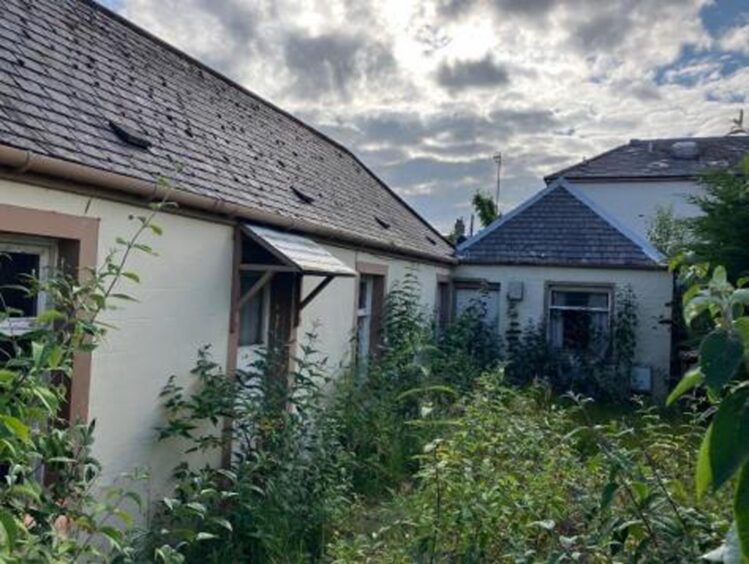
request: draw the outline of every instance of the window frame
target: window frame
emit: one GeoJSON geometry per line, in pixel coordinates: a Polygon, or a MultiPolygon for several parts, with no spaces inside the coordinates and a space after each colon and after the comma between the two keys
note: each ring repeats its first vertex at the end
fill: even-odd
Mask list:
{"type": "Polygon", "coordinates": [[[501,333],[502,314],[501,307],[502,286],[501,282],[492,282],[485,279],[453,279],[451,286],[451,319],[458,319],[463,313],[458,311],[458,295],[461,290],[473,291],[496,292],[497,300],[497,312],[496,327],[492,327],[492,324],[486,323],[489,329],[495,330],[498,334],[501,333]]]}
{"type": "MultiPolygon", "coordinates": [[[[546,282],[544,312],[547,343],[553,347],[551,326],[552,320],[552,310],[563,311],[585,311],[595,313],[606,313],[607,317],[606,327],[607,331],[607,345],[601,352],[589,351],[595,354],[605,355],[610,349],[611,332],[613,320],[615,293],[615,284],[602,282],[546,282]],[[586,293],[607,294],[607,308],[579,306],[553,306],[553,294],[555,292],[571,292],[586,293]]],[[[557,349],[563,352],[578,352],[566,348],[563,345],[557,349]]]]}
{"type": "Polygon", "coordinates": [[[268,347],[270,338],[270,316],[271,294],[271,282],[264,285],[259,294],[253,297],[239,312],[239,324],[237,334],[238,343],[237,348],[268,347]],[[260,308],[261,316],[261,328],[260,326],[261,341],[256,343],[242,344],[242,317],[244,308],[248,308],[251,302],[256,299],[261,300],[260,308]]]}
{"type": "Polygon", "coordinates": [[[370,274],[360,274],[357,287],[356,316],[356,334],[357,358],[362,359],[368,357],[371,353],[371,346],[372,334],[374,290],[375,282],[375,276],[370,274]],[[367,329],[363,340],[360,332],[360,325],[363,321],[367,324],[367,329]],[[364,307],[360,307],[362,295],[362,287],[364,287],[366,294],[364,307]]]}
{"type": "MultiPolygon", "coordinates": [[[[43,282],[49,279],[50,269],[55,268],[58,262],[58,241],[54,238],[28,236],[0,233],[0,261],[8,260],[1,255],[8,253],[18,253],[31,254],[39,256],[39,272],[35,275],[43,282]]],[[[11,337],[24,335],[33,329],[33,322],[47,307],[47,295],[41,292],[36,298],[36,315],[24,317],[10,317],[0,322],[0,332],[11,337]]]]}
{"type": "Polygon", "coordinates": [[[357,260],[356,267],[357,275],[354,295],[353,322],[353,357],[361,370],[366,366],[369,358],[376,357],[380,354],[383,335],[383,331],[388,270],[388,264],[362,262],[357,260]],[[366,351],[366,358],[362,358],[360,349],[359,328],[360,310],[363,314],[364,309],[368,310],[369,327],[366,351]],[[360,280],[365,276],[372,280],[369,289],[369,300],[367,308],[359,308],[360,295],[360,280]]]}

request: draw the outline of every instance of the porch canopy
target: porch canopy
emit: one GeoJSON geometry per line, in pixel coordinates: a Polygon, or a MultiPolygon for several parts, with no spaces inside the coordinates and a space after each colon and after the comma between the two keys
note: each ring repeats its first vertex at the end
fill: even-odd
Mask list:
{"type": "Polygon", "coordinates": [[[271,254],[282,265],[288,267],[288,271],[293,271],[306,275],[331,277],[340,276],[353,277],[357,273],[317,243],[306,237],[276,230],[271,228],[245,223],[243,227],[244,232],[255,242],[271,254]]]}
{"type": "Polygon", "coordinates": [[[323,277],[320,283],[305,297],[299,296],[297,315],[307,305],[336,277],[355,277],[356,272],[317,243],[307,237],[249,223],[243,223],[240,228],[250,244],[242,245],[239,272],[260,272],[263,276],[239,299],[238,308],[242,307],[268,283],[272,280],[276,273],[292,273],[300,277],[305,275],[323,277]]]}

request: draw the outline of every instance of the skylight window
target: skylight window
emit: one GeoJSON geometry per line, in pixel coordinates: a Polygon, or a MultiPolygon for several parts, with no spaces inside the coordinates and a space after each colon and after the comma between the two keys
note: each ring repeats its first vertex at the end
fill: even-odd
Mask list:
{"type": "Polygon", "coordinates": [[[391,227],[390,223],[387,222],[381,218],[375,215],[375,219],[378,224],[385,229],[389,229],[391,227]]]}
{"type": "Polygon", "coordinates": [[[110,120],[109,123],[110,127],[120,140],[130,145],[145,149],[149,149],[152,145],[151,141],[142,133],[124,124],[118,123],[110,120]]]}
{"type": "Polygon", "coordinates": [[[305,192],[295,186],[291,186],[292,191],[300,200],[306,204],[310,204],[314,202],[314,198],[305,192]]]}

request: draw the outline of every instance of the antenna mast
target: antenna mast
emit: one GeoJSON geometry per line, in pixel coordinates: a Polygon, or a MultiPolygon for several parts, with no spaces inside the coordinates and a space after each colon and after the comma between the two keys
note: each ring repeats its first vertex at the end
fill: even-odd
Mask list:
{"type": "Polygon", "coordinates": [[[495,205],[497,209],[497,213],[499,213],[500,189],[501,166],[502,164],[502,156],[501,152],[498,152],[493,156],[493,160],[496,162],[497,166],[496,194],[495,201],[495,205]]]}

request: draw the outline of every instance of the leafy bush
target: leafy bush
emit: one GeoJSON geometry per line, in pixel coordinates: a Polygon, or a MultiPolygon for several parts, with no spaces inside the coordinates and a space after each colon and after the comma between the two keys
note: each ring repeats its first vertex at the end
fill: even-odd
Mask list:
{"type": "Polygon", "coordinates": [[[160,501],[151,532],[145,539],[143,552],[159,560],[174,562],[184,561],[305,562],[319,557],[325,544],[328,527],[335,514],[349,502],[348,456],[337,440],[339,433],[334,421],[325,415],[320,394],[327,381],[314,347],[315,335],[308,335],[300,357],[294,360],[294,369],[288,379],[273,376],[283,373],[283,351],[271,351],[263,355],[248,373],[239,371],[234,380],[225,375],[203,349],[193,372],[199,384],[195,392],[188,394],[172,377],[162,393],[168,421],[160,430],[160,440],[187,440],[185,454],[196,452],[214,457],[228,438],[231,448],[230,461],[223,468],[180,461],[175,470],[176,489],[173,495],[160,501]],[[232,422],[230,428],[223,428],[227,416],[232,422]]]}
{"type": "Polygon", "coordinates": [[[728,281],[726,269],[720,266],[714,269],[710,278],[703,282],[705,265],[697,265],[690,268],[687,276],[698,280],[683,296],[685,318],[688,323],[708,315],[714,328],[702,338],[699,350],[699,364],[685,374],[668,399],[672,403],[695,387],[704,385],[707,389],[707,398],[712,406],[710,413],[714,414],[701,443],[696,475],[698,495],[705,495],[709,490],[716,491],[734,479],[736,483],[733,505],[735,523],[734,532],[726,546],[718,551],[735,550],[742,553],[745,559],[749,559],[749,440],[749,326],[747,307],[749,303],[749,288],[736,288],[728,281]]]}
{"type": "Polygon", "coordinates": [[[687,248],[695,254],[699,260],[717,265],[722,265],[726,268],[729,280],[736,282],[739,277],[749,274],[749,248],[746,244],[749,236],[749,157],[742,164],[742,174],[737,174],[732,171],[711,172],[702,179],[705,195],[695,196],[689,201],[699,207],[701,214],[690,221],[691,238],[687,248]]]}
{"type": "Polygon", "coordinates": [[[610,343],[604,355],[587,351],[573,353],[554,349],[548,342],[545,325],[529,323],[518,336],[516,329],[508,336],[507,381],[517,385],[526,385],[538,380],[548,382],[557,393],[572,391],[601,400],[612,402],[628,401],[630,397],[630,378],[635,356],[636,332],[638,321],[636,296],[630,286],[617,289],[612,322],[608,339],[610,343]]]}
{"type": "MultiPolygon", "coordinates": [[[[417,488],[396,497],[379,511],[380,525],[368,523],[365,529],[342,531],[330,548],[331,556],[336,562],[373,561],[393,562],[610,561],[625,556],[628,561],[682,562],[695,560],[728,526],[715,507],[697,509],[690,494],[692,479],[685,470],[693,460],[695,422],[690,419],[682,425],[667,425],[650,410],[640,414],[637,427],[620,420],[605,425],[579,424],[579,406],[563,407],[553,400],[548,389],[538,385],[521,390],[506,386],[497,372],[484,377],[479,388],[464,402],[464,414],[455,420],[448,433],[428,444],[420,456],[417,488]]],[[[359,525],[362,521],[354,516],[348,520],[359,525]]]]}
{"type": "MultiPolygon", "coordinates": [[[[138,276],[126,270],[127,259],[134,252],[154,253],[151,249],[139,241],[145,232],[162,233],[152,219],[164,204],[157,204],[150,214],[133,217],[139,224],[130,240],[118,239],[116,248],[106,256],[100,267],[79,278],[75,272],[51,271],[45,281],[30,279],[20,289],[33,298],[43,293],[51,307],[38,316],[30,331],[0,336],[0,474],[2,481],[0,492],[0,560],[9,562],[64,561],[128,558],[132,554],[126,530],[132,525],[132,517],[124,508],[129,504],[139,504],[138,496],[124,489],[113,487],[106,492],[98,491],[97,478],[102,468],[91,455],[94,426],[66,420],[61,411],[67,399],[67,385],[72,375],[75,354],[94,351],[109,328],[98,320],[102,312],[131,297],[116,291],[123,277],[137,282],[138,276]]],[[[11,320],[19,314],[3,305],[0,309],[0,321],[11,320]]]]}
{"type": "Polygon", "coordinates": [[[408,272],[403,280],[395,283],[386,297],[384,321],[385,345],[380,356],[371,362],[366,373],[352,369],[336,381],[331,413],[342,433],[341,442],[354,458],[353,481],[355,491],[366,496],[379,495],[410,480],[419,465],[414,457],[435,434],[432,426],[411,426],[408,422],[425,417],[429,420],[438,420],[448,414],[457,394],[470,391],[481,372],[488,367],[496,364],[499,358],[499,337],[482,322],[482,311],[472,307],[438,336],[420,302],[421,289],[415,276],[408,272]]]}

